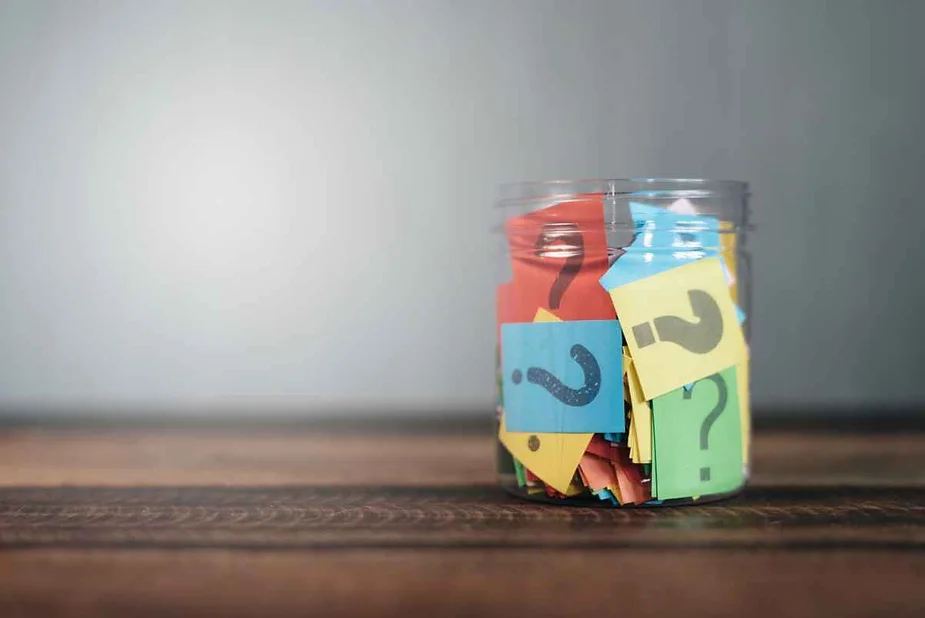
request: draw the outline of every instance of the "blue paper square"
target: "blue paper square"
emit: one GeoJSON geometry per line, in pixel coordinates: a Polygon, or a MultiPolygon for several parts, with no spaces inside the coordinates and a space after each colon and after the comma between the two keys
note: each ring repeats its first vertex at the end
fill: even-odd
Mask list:
{"type": "Polygon", "coordinates": [[[506,430],[517,432],[601,433],[609,432],[620,433],[625,431],[622,370],[622,336],[619,324],[616,320],[516,323],[502,325],[502,363],[506,430]]]}
{"type": "Polygon", "coordinates": [[[720,251],[719,230],[719,220],[711,216],[674,213],[660,207],[631,202],[629,208],[637,232],[633,242],[600,279],[601,284],[607,291],[640,279],[657,274],[702,258],[718,256],[720,251]]]}

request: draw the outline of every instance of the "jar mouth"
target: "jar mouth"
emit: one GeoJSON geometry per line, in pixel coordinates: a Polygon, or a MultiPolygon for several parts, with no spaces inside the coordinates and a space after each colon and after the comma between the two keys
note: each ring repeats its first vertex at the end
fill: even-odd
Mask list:
{"type": "Polygon", "coordinates": [[[694,178],[640,178],[597,178],[566,180],[525,181],[504,183],[499,186],[499,199],[496,205],[502,207],[509,203],[536,200],[542,200],[583,195],[609,195],[624,199],[635,197],[649,199],[708,199],[712,198],[741,199],[748,197],[748,183],[743,181],[694,178]]]}

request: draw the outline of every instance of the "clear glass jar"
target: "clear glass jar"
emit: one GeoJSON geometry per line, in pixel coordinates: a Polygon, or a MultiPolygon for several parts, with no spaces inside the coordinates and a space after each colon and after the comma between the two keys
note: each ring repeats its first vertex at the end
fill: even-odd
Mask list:
{"type": "Polygon", "coordinates": [[[751,280],[746,238],[749,229],[748,188],[744,182],[678,179],[607,179],[503,184],[497,204],[498,286],[496,291],[498,471],[502,486],[516,496],[553,503],[608,506],[673,505],[716,499],[738,493],[748,477],[750,432],[748,344],[751,280]]]}

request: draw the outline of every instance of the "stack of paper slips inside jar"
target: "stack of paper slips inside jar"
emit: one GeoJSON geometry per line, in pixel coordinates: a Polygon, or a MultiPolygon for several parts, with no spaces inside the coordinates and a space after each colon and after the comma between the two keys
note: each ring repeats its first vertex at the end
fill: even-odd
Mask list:
{"type": "Polygon", "coordinates": [[[721,494],[740,488],[744,480],[749,438],[747,348],[741,325],[745,317],[737,305],[735,239],[731,225],[696,211],[683,201],[668,209],[634,202],[628,206],[635,226],[634,240],[614,257],[608,251],[603,196],[580,196],[508,221],[505,227],[511,254],[512,277],[497,292],[499,439],[512,456],[515,476],[525,491],[563,499],[593,496],[620,506],[721,494]]]}

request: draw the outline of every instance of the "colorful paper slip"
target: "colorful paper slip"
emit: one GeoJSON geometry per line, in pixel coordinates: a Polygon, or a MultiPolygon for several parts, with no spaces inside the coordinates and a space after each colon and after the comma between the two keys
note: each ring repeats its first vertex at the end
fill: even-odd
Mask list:
{"type": "Polygon", "coordinates": [[[538,308],[533,318],[533,322],[560,322],[563,321],[554,314],[547,310],[542,308],[538,308]]]}
{"type": "Polygon", "coordinates": [[[522,323],[532,321],[538,306],[533,304],[523,297],[512,280],[498,286],[496,290],[496,321],[497,335],[500,339],[500,328],[502,323],[522,323]]]}
{"type": "Polygon", "coordinates": [[[579,464],[582,476],[586,481],[586,485],[593,491],[597,492],[617,487],[618,483],[615,471],[609,460],[600,458],[593,455],[586,454],[581,457],[579,464]]]}
{"type": "Polygon", "coordinates": [[[751,428],[750,396],[749,387],[749,360],[745,359],[736,366],[737,385],[739,401],[740,419],[742,438],[742,448],[743,464],[748,465],[750,456],[751,428]]]}
{"type": "Polygon", "coordinates": [[[735,367],[730,368],[697,381],[691,391],[678,389],[654,399],[652,405],[655,445],[655,456],[653,460],[653,485],[657,477],[656,495],[660,500],[728,492],[739,488],[744,481],[737,375],[735,367]]]}
{"type": "Polygon", "coordinates": [[[603,200],[601,196],[587,196],[560,203],[526,215],[508,220],[505,225],[511,255],[513,278],[520,293],[538,306],[551,310],[564,321],[615,319],[613,308],[605,294],[601,294],[598,281],[608,268],[608,256],[603,211],[603,200]]]}
{"type": "Polygon", "coordinates": [[[502,417],[498,437],[508,451],[531,472],[544,482],[563,494],[575,493],[569,489],[571,480],[593,434],[588,432],[584,434],[512,432],[507,430],[504,416],[502,417]]]}
{"type": "Polygon", "coordinates": [[[722,221],[720,227],[721,231],[720,240],[723,260],[727,276],[727,282],[730,287],[730,292],[734,302],[738,303],[737,276],[737,237],[735,233],[735,226],[732,222],[726,221],[722,221]]]}
{"type": "Polygon", "coordinates": [[[620,498],[620,502],[626,504],[640,504],[650,499],[648,486],[642,482],[642,478],[638,468],[630,462],[624,450],[619,452],[617,458],[612,461],[616,474],[620,498]]]}
{"type": "MultiPolygon", "coordinates": [[[[611,502],[615,506],[620,506],[620,499],[618,494],[612,492],[608,489],[602,489],[598,491],[591,490],[592,492],[599,500],[603,501],[607,501],[611,502]]],[[[612,488],[616,493],[618,491],[616,487],[612,488]]]]}
{"type": "Polygon", "coordinates": [[[617,446],[604,439],[601,435],[594,435],[586,449],[586,453],[607,459],[616,458],[617,446]]]}
{"type": "Polygon", "coordinates": [[[625,426],[622,381],[621,333],[618,322],[613,320],[516,324],[503,324],[502,329],[502,362],[505,414],[509,430],[520,432],[531,431],[585,433],[624,432],[625,426]]]}
{"type": "Polygon", "coordinates": [[[626,373],[630,393],[632,428],[636,437],[636,456],[635,463],[649,463],[651,459],[651,410],[643,394],[633,360],[629,357],[624,357],[624,362],[627,367],[626,373]]]}
{"type": "Polygon", "coordinates": [[[652,460],[649,466],[650,486],[650,491],[652,498],[659,498],[658,487],[658,480],[657,473],[658,467],[657,463],[658,459],[658,454],[654,421],[654,415],[653,418],[652,445],[652,460]]]}
{"type": "Polygon", "coordinates": [[[514,465],[516,478],[520,487],[525,487],[527,484],[525,470],[522,464],[516,459],[514,459],[514,465]]]}
{"type": "Polygon", "coordinates": [[[630,418],[630,425],[627,434],[627,446],[629,450],[631,459],[637,463],[639,458],[635,428],[632,422],[632,418],[630,418]]]}
{"type": "Polygon", "coordinates": [[[631,202],[629,208],[637,231],[633,242],[600,279],[601,286],[608,290],[663,272],[700,259],[719,255],[720,247],[719,229],[720,223],[715,217],[674,213],[659,207],[631,202]]]}
{"type": "Polygon", "coordinates": [[[717,258],[705,259],[613,289],[610,293],[622,326],[645,399],[650,400],[702,377],[736,364],[744,358],[746,353],[744,337],[717,258]]]}

